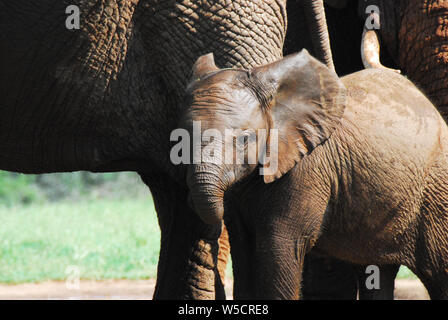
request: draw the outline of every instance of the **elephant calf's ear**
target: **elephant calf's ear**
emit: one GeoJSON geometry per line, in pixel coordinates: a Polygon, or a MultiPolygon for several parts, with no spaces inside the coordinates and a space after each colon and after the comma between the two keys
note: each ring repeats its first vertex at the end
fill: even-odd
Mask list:
{"type": "Polygon", "coordinates": [[[209,73],[214,72],[219,70],[215,63],[213,53],[209,53],[204,55],[203,55],[198,58],[192,68],[191,79],[190,77],[190,82],[194,81],[199,80],[203,77],[209,73]]]}
{"type": "Polygon", "coordinates": [[[271,122],[271,129],[277,129],[278,139],[277,147],[272,139],[275,135],[270,130],[267,154],[269,163],[264,164],[264,182],[271,182],[280,177],[294,167],[296,163],[324,141],[328,139],[339,123],[345,108],[346,89],[335,73],[316,59],[310,56],[306,49],[274,63],[253,69],[251,74],[262,87],[261,91],[270,92],[271,100],[265,111],[271,122]],[[276,155],[273,149],[277,149],[276,155]]]}

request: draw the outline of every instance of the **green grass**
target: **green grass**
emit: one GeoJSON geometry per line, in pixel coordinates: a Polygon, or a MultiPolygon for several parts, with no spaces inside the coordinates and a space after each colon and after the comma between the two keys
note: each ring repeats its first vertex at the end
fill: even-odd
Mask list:
{"type": "MultiPolygon", "coordinates": [[[[48,280],[64,280],[69,276],[70,266],[78,266],[81,279],[138,279],[155,278],[160,244],[160,232],[152,200],[139,199],[135,200],[94,200],[74,202],[69,201],[50,203],[0,207],[0,283],[9,283],[38,282],[48,280]]],[[[405,267],[400,267],[398,278],[416,278],[412,272],[405,267]]],[[[228,263],[226,275],[232,277],[231,263],[228,263]]]]}
{"type": "Polygon", "coordinates": [[[417,277],[411,270],[404,266],[401,266],[397,275],[397,278],[406,279],[418,279],[417,277]]]}
{"type": "Polygon", "coordinates": [[[81,279],[138,279],[155,277],[160,243],[160,232],[152,200],[95,200],[74,203],[66,202],[39,204],[25,206],[0,207],[0,283],[17,283],[67,279],[68,266],[78,266],[81,279]]]}

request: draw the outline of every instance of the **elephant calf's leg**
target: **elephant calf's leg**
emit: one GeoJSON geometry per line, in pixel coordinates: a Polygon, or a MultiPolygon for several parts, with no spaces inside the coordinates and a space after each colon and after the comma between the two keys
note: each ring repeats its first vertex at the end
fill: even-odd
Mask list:
{"type": "Polygon", "coordinates": [[[307,300],[356,300],[358,286],[356,274],[354,266],[349,263],[333,258],[316,254],[312,251],[306,255],[305,259],[302,284],[302,299],[307,300]]]}
{"type": "Polygon", "coordinates": [[[300,288],[303,265],[303,261],[308,244],[305,237],[296,241],[277,235],[266,235],[260,241],[257,239],[256,244],[255,281],[256,299],[272,299],[297,300],[300,296],[300,288]]]}

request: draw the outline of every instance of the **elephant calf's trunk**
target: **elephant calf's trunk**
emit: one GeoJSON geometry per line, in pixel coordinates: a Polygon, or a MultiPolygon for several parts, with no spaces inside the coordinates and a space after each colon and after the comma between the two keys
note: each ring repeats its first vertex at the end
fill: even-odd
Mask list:
{"type": "Polygon", "coordinates": [[[218,191],[212,191],[209,186],[201,186],[203,187],[198,187],[191,191],[190,195],[192,199],[195,210],[199,216],[205,223],[210,224],[220,224],[223,218],[224,214],[223,198],[223,194],[218,193],[218,191]]]}
{"type": "Polygon", "coordinates": [[[195,211],[206,224],[220,224],[223,218],[224,212],[224,190],[220,176],[216,173],[214,173],[214,168],[196,166],[193,170],[189,171],[187,181],[190,191],[190,197],[195,211]]]}

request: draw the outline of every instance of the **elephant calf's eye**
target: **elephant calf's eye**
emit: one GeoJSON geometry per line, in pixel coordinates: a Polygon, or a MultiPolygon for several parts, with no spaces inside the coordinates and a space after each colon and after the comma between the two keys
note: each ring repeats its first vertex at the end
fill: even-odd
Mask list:
{"type": "Polygon", "coordinates": [[[244,132],[236,138],[237,142],[237,145],[244,147],[248,145],[248,143],[252,143],[252,142],[256,141],[256,136],[254,132],[250,131],[246,131],[244,132]]]}

